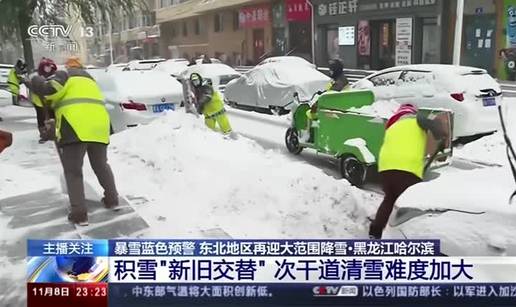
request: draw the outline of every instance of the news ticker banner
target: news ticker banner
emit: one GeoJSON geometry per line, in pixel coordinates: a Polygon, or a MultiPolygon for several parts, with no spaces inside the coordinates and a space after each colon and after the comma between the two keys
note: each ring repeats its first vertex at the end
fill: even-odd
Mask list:
{"type": "Polygon", "coordinates": [[[27,282],[28,306],[44,306],[74,303],[74,307],[83,306],[155,306],[180,303],[191,304],[196,303],[209,304],[254,302],[273,303],[327,304],[329,299],[341,303],[372,303],[388,299],[395,303],[426,301],[455,301],[482,300],[516,303],[516,257],[442,257],[439,242],[434,240],[219,240],[126,240],[29,240],[27,255],[27,282]]]}

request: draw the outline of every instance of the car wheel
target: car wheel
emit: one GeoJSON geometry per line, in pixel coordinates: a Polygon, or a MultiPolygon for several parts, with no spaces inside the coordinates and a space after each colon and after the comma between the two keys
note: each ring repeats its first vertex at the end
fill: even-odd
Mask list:
{"type": "Polygon", "coordinates": [[[285,138],[285,143],[287,148],[289,152],[295,155],[297,155],[301,153],[303,149],[300,144],[297,129],[293,128],[289,128],[286,133],[285,138]]]}
{"type": "Polygon", "coordinates": [[[342,156],[340,163],[340,171],[343,178],[344,178],[354,186],[359,187],[363,186],[365,184],[367,176],[367,166],[365,165],[354,156],[352,155],[342,156]]]}

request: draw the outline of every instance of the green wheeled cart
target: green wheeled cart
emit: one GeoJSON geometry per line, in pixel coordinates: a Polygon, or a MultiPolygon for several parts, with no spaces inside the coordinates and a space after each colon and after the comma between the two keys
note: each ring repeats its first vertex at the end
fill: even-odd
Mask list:
{"type": "MultiPolygon", "coordinates": [[[[299,102],[293,111],[291,127],[286,131],[285,140],[287,148],[292,154],[299,154],[305,148],[313,148],[319,153],[330,155],[339,160],[339,170],[343,177],[356,186],[362,186],[366,181],[371,170],[376,170],[380,149],[384,139],[386,118],[360,112],[361,108],[372,105],[375,101],[374,93],[368,90],[362,91],[329,92],[325,93],[318,98],[317,102],[316,119],[312,121],[307,115],[311,105],[305,102],[299,102]]],[[[442,122],[449,133],[449,139],[445,145],[445,150],[436,155],[431,155],[436,151],[437,143],[431,136],[427,145],[427,153],[441,165],[446,164],[452,152],[451,147],[451,132],[452,116],[451,112],[442,110],[419,109],[428,116],[440,116],[442,122]]]]}

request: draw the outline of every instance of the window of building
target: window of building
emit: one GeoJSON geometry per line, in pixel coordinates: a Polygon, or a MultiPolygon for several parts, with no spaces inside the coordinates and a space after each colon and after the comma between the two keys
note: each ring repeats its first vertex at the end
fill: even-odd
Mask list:
{"type": "Polygon", "coordinates": [[[173,38],[177,37],[177,32],[176,28],[177,26],[176,24],[172,24],[170,27],[170,31],[172,39],[173,38]]]}
{"type": "Polygon", "coordinates": [[[181,1],[175,0],[161,0],[160,7],[162,8],[177,4],[177,3],[181,1]]]}
{"type": "Polygon", "coordinates": [[[183,36],[187,36],[188,34],[188,30],[187,23],[188,22],[184,21],[182,27],[183,36]]]}
{"type": "Polygon", "coordinates": [[[217,32],[223,32],[223,15],[222,13],[218,13],[214,15],[214,31],[217,32]]]}
{"type": "Polygon", "coordinates": [[[233,14],[233,30],[236,31],[240,29],[239,20],[239,13],[238,11],[234,11],[233,14]]]}
{"type": "Polygon", "coordinates": [[[129,16],[127,17],[128,21],[128,29],[132,29],[136,27],[137,25],[137,21],[138,19],[133,16],[129,16]]]}
{"type": "Polygon", "coordinates": [[[201,29],[200,18],[196,18],[194,26],[194,29],[195,35],[199,35],[201,30],[199,29],[201,29]]]}
{"type": "Polygon", "coordinates": [[[440,33],[440,28],[437,23],[437,18],[423,18],[422,35],[422,56],[421,63],[430,64],[437,64],[441,62],[440,54],[441,44],[440,33]]]}

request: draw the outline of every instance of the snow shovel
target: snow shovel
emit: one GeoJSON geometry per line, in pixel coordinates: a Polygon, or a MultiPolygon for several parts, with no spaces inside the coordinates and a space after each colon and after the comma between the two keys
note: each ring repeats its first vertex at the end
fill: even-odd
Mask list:
{"type": "MultiPolygon", "coordinates": [[[[512,143],[507,133],[507,132],[501,106],[500,104],[498,107],[499,118],[500,118],[503,134],[506,145],[506,152],[507,156],[510,166],[513,177],[516,183],[516,169],[513,160],[516,159],[516,154],[512,145],[512,143]]],[[[512,203],[512,199],[516,196],[516,189],[511,195],[509,199],[509,203],[512,203]]]]}
{"type": "Polygon", "coordinates": [[[426,163],[424,167],[424,173],[426,173],[426,172],[434,161],[439,153],[445,150],[445,141],[443,140],[439,140],[437,147],[433,154],[430,157],[426,163]]]}

